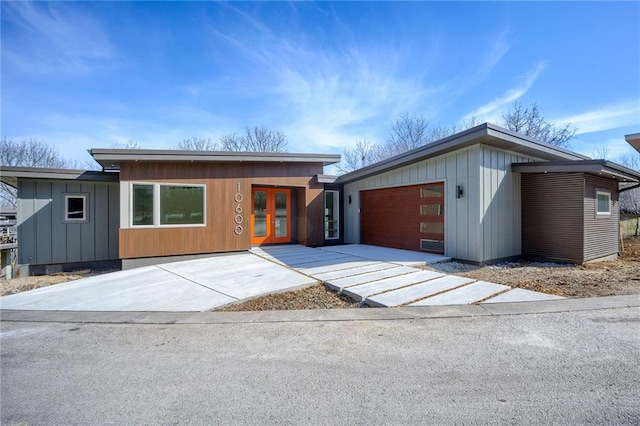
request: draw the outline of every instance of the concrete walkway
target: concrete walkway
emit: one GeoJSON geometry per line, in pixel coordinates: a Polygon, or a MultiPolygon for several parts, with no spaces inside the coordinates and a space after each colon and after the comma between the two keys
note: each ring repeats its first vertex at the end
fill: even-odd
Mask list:
{"type": "Polygon", "coordinates": [[[378,307],[454,305],[481,303],[519,302],[562,299],[562,297],[520,289],[513,289],[509,286],[425,270],[419,268],[434,263],[450,261],[446,256],[380,247],[354,244],[319,248],[315,249],[302,246],[289,245],[253,248],[252,252],[264,258],[289,267],[320,281],[333,290],[346,295],[369,306],[378,307]]]}
{"type": "Polygon", "coordinates": [[[270,293],[279,292],[315,284],[314,279],[249,253],[242,253],[145,267],[95,276],[0,298],[0,308],[15,310],[78,311],[162,312],[194,312],[203,311],[270,293]]]}

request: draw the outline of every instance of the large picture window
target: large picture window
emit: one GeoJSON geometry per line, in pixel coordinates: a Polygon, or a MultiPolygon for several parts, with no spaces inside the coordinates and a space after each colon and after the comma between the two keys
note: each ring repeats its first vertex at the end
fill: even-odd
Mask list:
{"type": "Polygon", "coordinates": [[[205,225],[205,185],[151,184],[133,183],[132,186],[131,219],[132,226],[178,226],[205,225]]]}
{"type": "Polygon", "coordinates": [[[611,193],[607,191],[596,191],[596,211],[597,215],[611,215],[611,193]]]}

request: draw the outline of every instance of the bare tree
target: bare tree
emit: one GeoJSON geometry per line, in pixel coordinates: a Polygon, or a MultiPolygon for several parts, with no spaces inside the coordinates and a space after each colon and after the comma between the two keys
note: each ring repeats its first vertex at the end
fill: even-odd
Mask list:
{"type": "Polygon", "coordinates": [[[220,139],[221,149],[225,151],[243,151],[243,138],[235,133],[224,134],[220,139]]]}
{"type": "Polygon", "coordinates": [[[392,156],[417,148],[424,145],[430,141],[428,129],[430,124],[423,116],[411,116],[407,114],[401,114],[392,124],[390,134],[384,145],[385,155],[392,156]]]}
{"type": "Polygon", "coordinates": [[[257,126],[253,127],[246,127],[244,134],[239,136],[234,133],[223,135],[220,140],[223,150],[228,151],[263,152],[287,152],[287,138],[285,134],[279,131],[274,131],[262,126],[257,126]]]}
{"type": "Polygon", "coordinates": [[[193,137],[184,140],[177,145],[177,149],[182,150],[207,151],[215,151],[219,149],[218,144],[209,138],[206,139],[202,138],[193,137]]]}
{"type": "Polygon", "coordinates": [[[136,141],[130,139],[125,142],[116,142],[112,144],[112,148],[119,149],[141,149],[141,148],[140,144],[136,141]]]}
{"type": "MultiPolygon", "coordinates": [[[[629,190],[620,193],[620,201],[619,199],[621,213],[633,216],[635,216],[635,230],[634,235],[636,236],[640,235],[640,188],[637,188],[629,190]]],[[[633,152],[629,152],[622,157],[621,161],[623,165],[631,169],[636,170],[640,169],[640,154],[633,152]]]]}
{"type": "Polygon", "coordinates": [[[604,145],[600,145],[592,154],[592,158],[593,157],[597,159],[605,159],[605,160],[609,158],[609,151],[607,145],[603,144],[604,145]]]}
{"type": "Polygon", "coordinates": [[[345,149],[343,152],[342,160],[337,167],[338,173],[347,173],[367,166],[375,162],[375,154],[376,146],[366,139],[362,139],[357,141],[355,146],[350,149],[345,149]]]}
{"type": "MultiPolygon", "coordinates": [[[[34,139],[15,141],[5,137],[0,138],[0,164],[3,166],[17,166],[61,169],[77,167],[76,163],[63,158],[56,147],[34,139]]],[[[0,190],[0,202],[5,206],[16,208],[17,202],[17,189],[2,183],[0,190]]]]}
{"type": "Polygon", "coordinates": [[[508,129],[526,136],[560,147],[566,147],[574,136],[577,129],[569,123],[562,125],[558,125],[546,121],[540,114],[536,103],[533,103],[530,108],[523,107],[520,102],[515,101],[511,110],[503,114],[503,121],[502,125],[508,129]]]}
{"type": "MultiPolygon", "coordinates": [[[[389,136],[383,144],[373,144],[365,139],[359,142],[352,148],[343,150],[343,159],[338,168],[338,172],[345,173],[356,170],[365,166],[403,153],[455,134],[460,129],[455,125],[430,127],[430,123],[423,116],[414,116],[407,114],[401,114],[392,124],[389,136]]],[[[475,121],[469,123],[470,128],[475,125],[475,121]]]]}

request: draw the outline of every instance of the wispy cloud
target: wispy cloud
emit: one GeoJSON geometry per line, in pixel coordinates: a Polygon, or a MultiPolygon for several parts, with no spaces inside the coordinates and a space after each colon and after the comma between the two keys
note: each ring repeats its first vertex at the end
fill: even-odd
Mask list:
{"type": "MultiPolygon", "coordinates": [[[[384,137],[380,133],[381,124],[388,128],[394,117],[401,113],[418,109],[439,94],[446,93],[446,85],[425,83],[424,75],[406,71],[416,58],[403,49],[382,43],[357,43],[347,27],[336,24],[344,33],[332,38],[337,45],[328,46],[318,45],[308,33],[292,33],[295,29],[273,30],[251,15],[230,6],[243,20],[242,31],[227,27],[213,26],[210,31],[251,62],[260,74],[247,77],[247,91],[256,90],[255,96],[263,95],[277,106],[262,113],[262,119],[279,124],[292,141],[299,140],[307,150],[325,147],[339,148],[355,143],[356,139],[384,137]]],[[[197,95],[213,86],[204,83],[184,87],[190,94],[197,95]]]]}
{"type": "Polygon", "coordinates": [[[102,61],[111,57],[113,53],[112,46],[97,20],[87,13],[81,13],[75,8],[63,3],[2,2],[3,48],[3,60],[8,61],[23,72],[45,73],[50,72],[84,72],[90,70],[96,61],[102,61]],[[18,30],[19,36],[14,36],[12,28],[18,30]]]}
{"type": "Polygon", "coordinates": [[[511,104],[515,101],[521,98],[524,94],[528,92],[542,72],[546,69],[546,64],[542,62],[537,64],[535,68],[520,77],[520,81],[517,86],[510,89],[501,96],[469,113],[464,116],[462,120],[467,120],[474,117],[480,121],[485,121],[494,122],[499,121],[503,111],[511,104]]]}
{"type": "Polygon", "coordinates": [[[589,111],[560,118],[555,120],[556,124],[565,124],[570,123],[577,128],[577,134],[581,134],[608,130],[631,125],[640,125],[640,103],[637,100],[633,101],[624,101],[609,105],[589,111]]]}

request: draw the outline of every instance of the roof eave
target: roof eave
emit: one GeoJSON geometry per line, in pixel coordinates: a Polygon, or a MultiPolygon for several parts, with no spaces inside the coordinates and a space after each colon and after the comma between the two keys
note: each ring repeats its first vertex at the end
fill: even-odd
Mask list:
{"type": "Polygon", "coordinates": [[[633,134],[625,135],[625,140],[635,149],[639,152],[640,152],[640,133],[637,133],[633,134]]]}
{"type": "Polygon", "coordinates": [[[119,179],[119,174],[116,172],[108,172],[85,170],[55,169],[22,167],[3,167],[2,166],[1,181],[11,186],[16,187],[19,178],[28,179],[42,179],[65,180],[96,181],[117,182],[119,179]]]}
{"type": "Polygon", "coordinates": [[[150,150],[92,149],[89,154],[106,169],[114,169],[119,167],[119,163],[123,161],[159,161],[164,162],[168,161],[189,162],[201,161],[208,162],[268,162],[283,163],[287,162],[300,163],[321,163],[325,166],[340,162],[341,156],[332,154],[301,154],[279,153],[208,151],[150,150]]]}
{"type": "Polygon", "coordinates": [[[632,170],[618,164],[603,160],[585,160],[581,161],[560,161],[540,162],[518,163],[512,163],[511,168],[512,172],[525,173],[585,173],[608,176],[623,182],[640,182],[640,172],[632,170]]]}
{"type": "Polygon", "coordinates": [[[338,177],[338,183],[347,183],[362,179],[391,170],[391,169],[408,165],[453,151],[477,144],[484,144],[550,160],[565,159],[576,160],[589,159],[589,157],[541,142],[489,123],[484,123],[480,125],[407,152],[338,177]]]}

